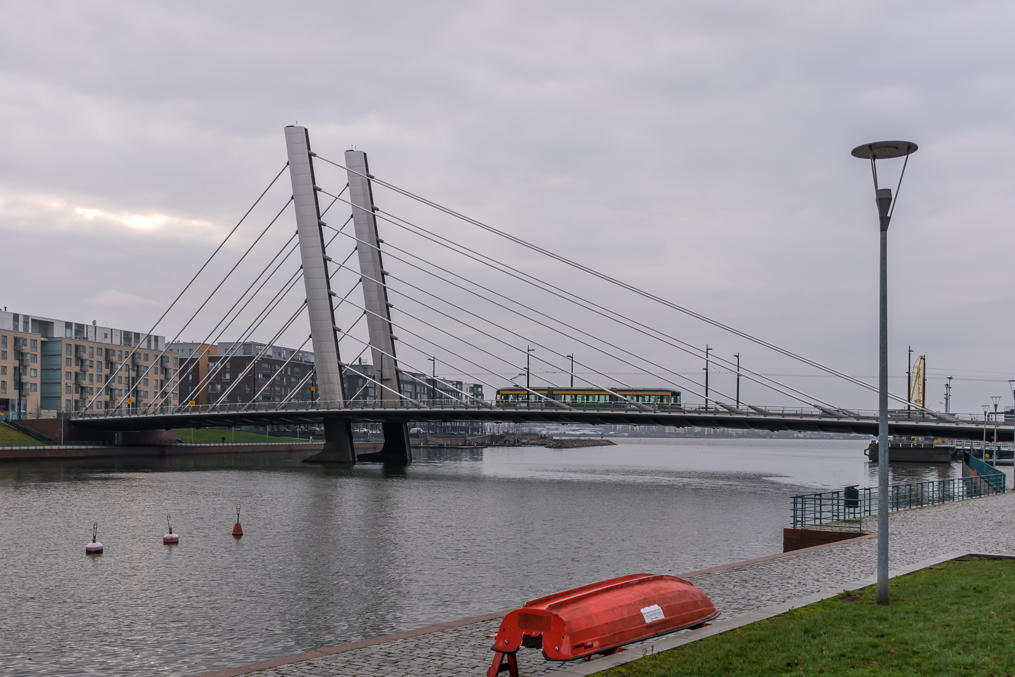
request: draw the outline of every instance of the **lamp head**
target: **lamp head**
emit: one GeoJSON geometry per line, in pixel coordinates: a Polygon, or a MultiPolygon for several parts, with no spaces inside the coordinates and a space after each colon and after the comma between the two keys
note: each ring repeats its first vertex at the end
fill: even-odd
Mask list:
{"type": "Polygon", "coordinates": [[[873,142],[857,146],[851,152],[851,156],[861,159],[888,159],[906,156],[916,152],[918,145],[912,142],[895,140],[897,141],[885,141],[873,142]]]}

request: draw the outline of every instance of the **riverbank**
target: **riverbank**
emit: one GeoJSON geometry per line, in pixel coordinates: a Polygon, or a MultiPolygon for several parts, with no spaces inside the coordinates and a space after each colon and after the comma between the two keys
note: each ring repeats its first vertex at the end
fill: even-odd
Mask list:
{"type": "MultiPolygon", "coordinates": [[[[44,445],[13,447],[0,447],[0,461],[25,461],[116,458],[170,457],[183,456],[267,452],[303,452],[308,453],[321,450],[321,442],[308,442],[301,443],[286,442],[233,444],[229,443],[195,444],[182,443],[171,445],[114,446],[96,445],[44,445]]],[[[378,450],[381,446],[376,443],[357,444],[357,450],[369,452],[378,450]]]]}
{"type": "MultiPolygon", "coordinates": [[[[678,575],[689,579],[712,598],[722,615],[714,626],[631,645],[622,654],[575,663],[553,663],[543,660],[538,651],[526,650],[519,653],[519,667],[522,674],[588,675],[629,660],[662,650],[667,639],[692,639],[692,632],[709,633],[722,627],[733,627],[834,594],[871,579],[876,573],[876,538],[866,537],[678,575]]],[[[492,659],[489,636],[495,633],[505,610],[479,617],[295,655],[209,673],[203,677],[232,677],[239,675],[298,677],[322,674],[355,674],[367,677],[396,674],[484,674],[492,659]]],[[[1009,528],[1015,517],[1015,492],[996,496],[896,513],[889,516],[892,575],[913,569],[930,558],[944,558],[961,552],[992,552],[1015,555],[1015,536],[1009,528]]]]}

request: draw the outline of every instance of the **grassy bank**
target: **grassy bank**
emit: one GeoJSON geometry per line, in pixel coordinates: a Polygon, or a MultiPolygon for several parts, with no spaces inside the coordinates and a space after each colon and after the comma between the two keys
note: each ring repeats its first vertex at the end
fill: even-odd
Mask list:
{"type": "Polygon", "coordinates": [[[673,676],[827,674],[868,675],[898,674],[919,675],[1011,675],[1015,664],[1015,561],[978,560],[947,562],[890,581],[890,605],[877,606],[874,586],[849,593],[627,664],[599,674],[612,676],[673,676]]]}
{"type": "Polygon", "coordinates": [[[287,437],[270,435],[266,437],[263,432],[239,430],[208,429],[177,429],[177,437],[180,442],[187,443],[222,443],[224,437],[224,442],[241,444],[246,443],[302,443],[309,442],[308,438],[287,437]]]}
{"type": "Polygon", "coordinates": [[[31,446],[44,444],[42,442],[30,436],[12,428],[4,423],[0,423],[0,446],[31,446]]]}

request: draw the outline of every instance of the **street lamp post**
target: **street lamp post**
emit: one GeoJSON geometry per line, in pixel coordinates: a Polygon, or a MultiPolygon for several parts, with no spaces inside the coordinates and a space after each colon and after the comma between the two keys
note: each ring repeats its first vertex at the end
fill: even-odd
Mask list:
{"type": "Polygon", "coordinates": [[[984,418],[983,435],[981,449],[981,459],[985,461],[986,459],[985,451],[986,449],[986,442],[987,424],[989,405],[983,404],[981,406],[983,410],[984,414],[984,418]]]}
{"type": "Polygon", "coordinates": [[[737,371],[736,376],[736,402],[735,406],[737,410],[739,410],[740,394],[740,380],[741,376],[740,369],[740,353],[735,354],[737,371]]]}
{"type": "Polygon", "coordinates": [[[526,379],[526,390],[530,389],[530,358],[531,354],[535,349],[530,346],[527,346],[526,351],[526,367],[525,371],[526,379]]]}
{"type": "Polygon", "coordinates": [[[912,355],[913,351],[911,345],[907,349],[907,412],[911,411],[912,378],[911,376],[912,360],[912,355]]]}
{"type": "Polygon", "coordinates": [[[432,356],[426,359],[432,363],[431,391],[430,394],[431,403],[431,407],[433,407],[436,400],[436,393],[435,389],[436,377],[436,358],[432,356]]]}
{"type": "Polygon", "coordinates": [[[570,387],[574,389],[574,357],[573,353],[566,356],[570,359],[570,387]]]}
{"type": "Polygon", "coordinates": [[[705,351],[705,365],[704,369],[705,373],[704,389],[705,407],[706,412],[709,408],[709,352],[714,349],[706,344],[705,351]]]}
{"type": "Polygon", "coordinates": [[[997,462],[998,448],[997,425],[998,406],[1001,396],[996,395],[991,397],[994,409],[994,414],[993,418],[994,422],[993,439],[994,445],[994,449],[992,457],[992,463],[996,468],[997,462]]]}
{"type": "Polygon", "coordinates": [[[953,378],[952,376],[948,376],[947,381],[945,385],[945,414],[950,413],[951,389],[951,382],[953,378]]]}
{"type": "Polygon", "coordinates": [[[888,604],[888,484],[889,464],[888,405],[887,278],[887,233],[895,203],[891,189],[878,187],[877,160],[905,157],[896,191],[897,196],[909,156],[918,149],[915,143],[903,141],[880,141],[858,146],[852,150],[853,157],[870,160],[879,217],[880,238],[879,365],[879,416],[878,521],[877,574],[877,604],[888,604]]]}
{"type": "Polygon", "coordinates": [[[1012,420],[1013,426],[1013,459],[1015,459],[1015,379],[1009,379],[1008,382],[1013,394],[1013,405],[1012,412],[1013,416],[1012,420]]]}

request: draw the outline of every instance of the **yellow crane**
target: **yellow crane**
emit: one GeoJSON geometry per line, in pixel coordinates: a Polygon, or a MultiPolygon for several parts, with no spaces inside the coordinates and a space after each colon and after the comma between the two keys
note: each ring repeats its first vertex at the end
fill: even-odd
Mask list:
{"type": "Polygon", "coordinates": [[[909,400],[921,407],[925,407],[926,385],[926,355],[919,355],[913,364],[912,371],[913,376],[910,388],[909,400]]]}

